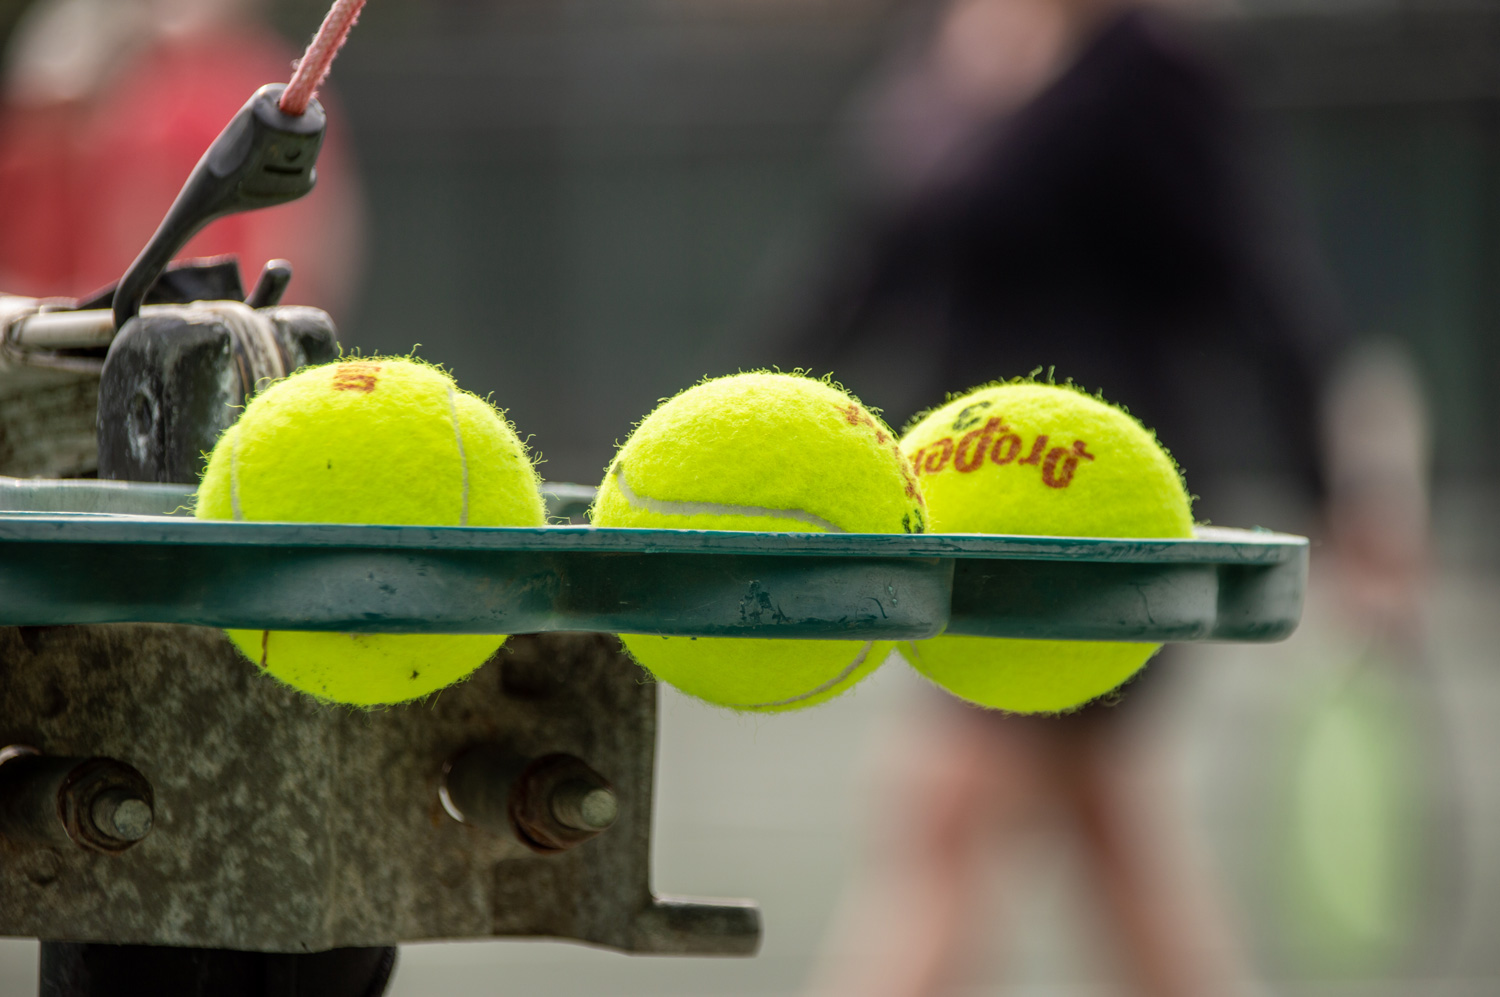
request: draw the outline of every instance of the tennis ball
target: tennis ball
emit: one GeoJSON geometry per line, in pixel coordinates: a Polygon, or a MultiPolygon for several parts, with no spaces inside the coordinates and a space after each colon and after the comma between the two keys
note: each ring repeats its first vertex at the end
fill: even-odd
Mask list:
{"type": "MultiPolygon", "coordinates": [[[[416,360],[375,357],[306,368],[260,392],[215,446],[198,492],[196,515],[201,519],[428,525],[539,526],[546,522],[538,478],[524,445],[501,415],[485,401],[459,389],[445,372],[416,360]]],[[[405,635],[229,630],[230,639],[267,673],[322,700],[364,706],[397,703],[420,697],[466,677],[489,659],[506,638],[502,635],[405,635]]]]}
{"type": "MultiPolygon", "coordinates": [[[[829,383],[797,374],[752,372],[706,381],[666,401],[642,421],[611,462],[590,513],[595,526],[783,532],[923,533],[925,508],[916,480],[890,429],[852,397],[829,383]]],[[[886,642],[741,638],[694,638],[622,635],[623,642],[635,659],[660,679],[713,704],[748,711],[778,711],[806,707],[841,694],[871,672],[892,649],[886,642]]]]}
{"type": "MultiPolygon", "coordinates": [[[[1191,537],[1191,503],[1175,463],[1147,429],[1124,411],[1072,387],[1022,381],[980,388],[935,410],[911,427],[900,444],[919,475],[933,531],[1112,537],[1191,537]]],[[[926,677],[959,697],[984,706],[1020,713],[1053,713],[1071,710],[1120,686],[1145,664],[1160,646],[1137,643],[1050,641],[943,636],[902,645],[902,654],[926,677]]]]}

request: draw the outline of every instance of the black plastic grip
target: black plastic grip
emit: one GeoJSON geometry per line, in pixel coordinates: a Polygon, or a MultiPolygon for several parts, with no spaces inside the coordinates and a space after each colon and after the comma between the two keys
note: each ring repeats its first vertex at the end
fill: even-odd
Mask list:
{"type": "Polygon", "coordinates": [[[230,213],[278,205],[297,199],[312,190],[316,181],[315,164],[325,131],[326,119],[322,106],[314,99],[303,115],[293,117],[282,112],[276,104],[287,85],[278,83],[261,87],[239,111],[200,159],[156,232],[122,278],[112,299],[116,329],[138,314],[146,296],[173,257],[207,223],[230,213]]]}

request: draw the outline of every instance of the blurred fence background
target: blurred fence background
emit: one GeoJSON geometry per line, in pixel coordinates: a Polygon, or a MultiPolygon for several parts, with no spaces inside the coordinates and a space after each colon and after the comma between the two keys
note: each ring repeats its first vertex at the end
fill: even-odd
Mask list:
{"type": "MultiPolygon", "coordinates": [[[[403,350],[418,342],[477,390],[491,390],[549,457],[548,477],[592,481],[607,460],[614,440],[661,397],[708,373],[768,359],[760,344],[840,217],[837,139],[852,94],[910,12],[887,0],[510,0],[387,0],[372,4],[339,67],[335,85],[353,126],[373,222],[361,305],[343,320],[349,339],[366,349],[403,350]]],[[[1438,468],[1444,484],[1481,481],[1496,470],[1500,399],[1488,388],[1500,366],[1500,293],[1491,280],[1500,251],[1499,8],[1489,5],[1367,5],[1281,5],[1216,15],[1210,26],[1243,69],[1248,91],[1282,141],[1357,330],[1407,341],[1420,362],[1435,407],[1438,468]]],[[[316,26],[318,4],[279,0],[280,24],[295,39],[316,26]]]]}

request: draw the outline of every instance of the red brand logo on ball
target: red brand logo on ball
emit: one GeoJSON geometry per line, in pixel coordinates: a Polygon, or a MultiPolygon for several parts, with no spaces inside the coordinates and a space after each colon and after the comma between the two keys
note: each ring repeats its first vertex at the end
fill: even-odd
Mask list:
{"type": "Polygon", "coordinates": [[[912,454],[911,461],[917,474],[935,474],[951,468],[960,473],[972,473],[987,461],[1000,467],[1009,464],[1039,466],[1043,483],[1052,488],[1067,488],[1073,479],[1082,460],[1093,461],[1096,456],[1088,451],[1085,441],[1076,438],[1070,447],[1048,447],[1049,435],[1039,433],[1027,448],[1021,436],[1004,423],[1001,417],[989,417],[981,427],[969,430],[956,441],[950,436],[926,445],[912,454]]]}
{"type": "MultiPolygon", "coordinates": [[[[883,445],[889,444],[889,448],[896,456],[904,480],[906,497],[921,501],[915,477],[921,470],[910,467],[897,442],[892,440],[876,420],[858,404],[851,402],[846,406],[836,406],[848,423],[853,426],[863,425],[872,430],[877,443],[883,445]]],[[[908,532],[923,532],[919,528],[908,532]]],[[[920,509],[918,515],[920,520],[920,509]]]]}
{"type": "Polygon", "coordinates": [[[339,365],[335,373],[332,384],[334,390],[347,391],[358,391],[368,393],[374,390],[381,364],[369,362],[353,362],[339,365]]]}

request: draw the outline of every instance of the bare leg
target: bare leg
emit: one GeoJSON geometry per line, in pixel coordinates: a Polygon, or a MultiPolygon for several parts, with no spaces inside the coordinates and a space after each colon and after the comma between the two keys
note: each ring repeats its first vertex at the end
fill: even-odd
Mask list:
{"type": "Polygon", "coordinates": [[[943,702],[899,743],[899,756],[892,761],[890,813],[884,814],[865,882],[847,901],[813,991],[826,997],[933,997],[950,991],[967,963],[987,853],[995,841],[1004,849],[1036,807],[1042,786],[1034,776],[1039,762],[1033,729],[951,702],[943,702]]]}
{"type": "Polygon", "coordinates": [[[1102,896],[1111,927],[1122,944],[1123,963],[1135,991],[1145,997],[1195,997],[1236,994],[1246,986],[1245,973],[1212,890],[1164,783],[1165,768],[1125,723],[1109,720],[1068,732],[1072,737],[1058,740],[1059,790],[1076,819],[1085,856],[1102,896]]]}

